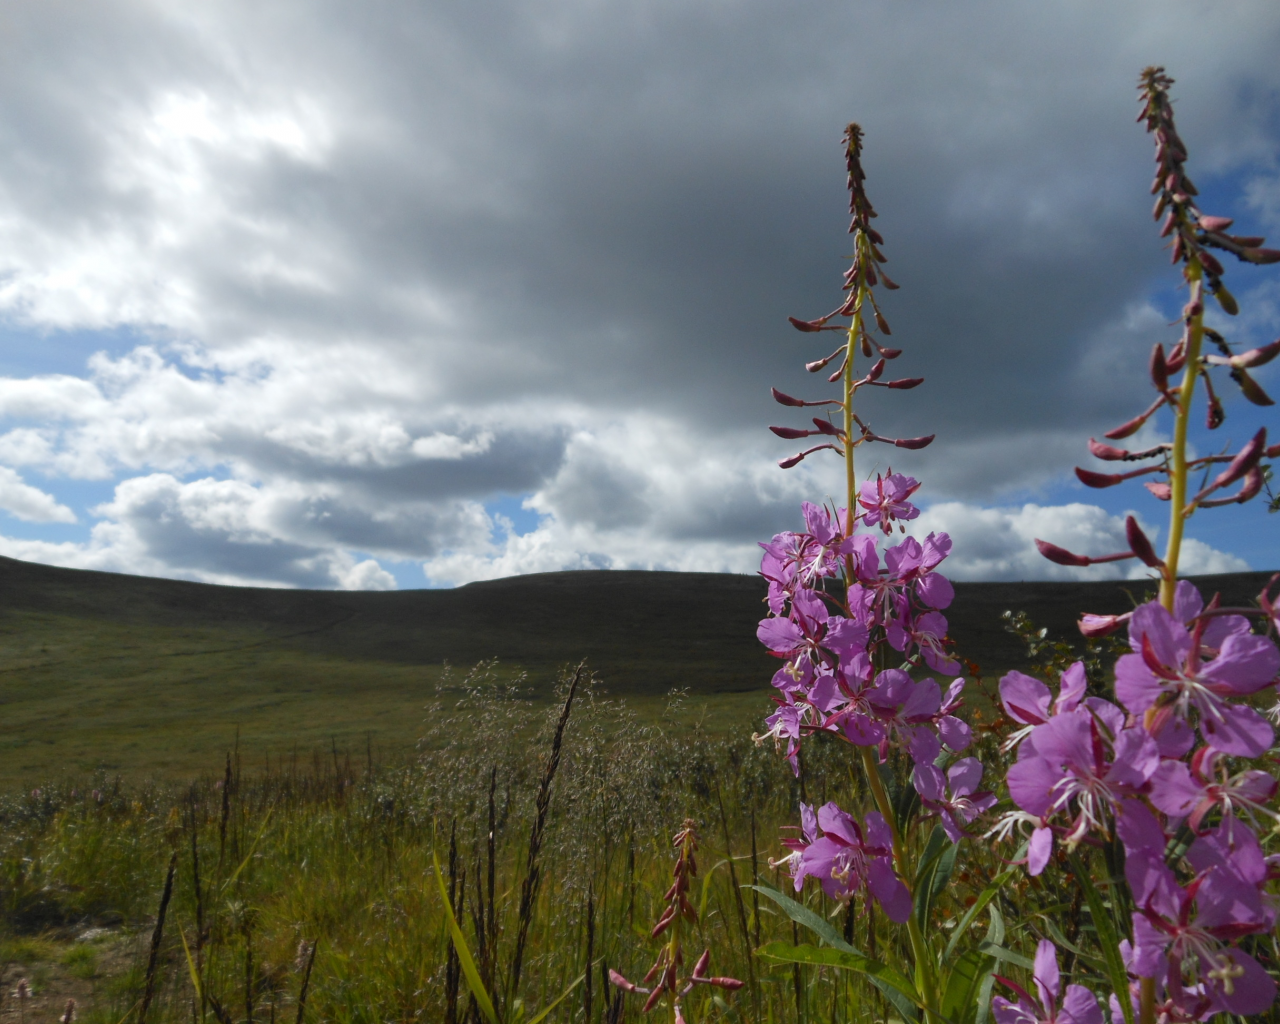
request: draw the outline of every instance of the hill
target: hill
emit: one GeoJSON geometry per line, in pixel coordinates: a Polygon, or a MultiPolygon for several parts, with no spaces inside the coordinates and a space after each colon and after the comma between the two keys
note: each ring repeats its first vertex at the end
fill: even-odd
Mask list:
{"type": "MultiPolygon", "coordinates": [[[[609,694],[655,708],[671,688],[687,688],[695,697],[716,697],[718,709],[759,708],[775,664],[753,639],[765,589],[758,577],[719,574],[627,571],[552,572],[477,583],[446,591],[348,592],[240,588],[59,568],[0,558],[0,695],[6,727],[0,743],[0,786],[65,769],[176,770],[207,764],[241,730],[247,749],[265,753],[342,746],[403,748],[421,733],[425,707],[434,697],[445,663],[462,668],[495,657],[507,676],[524,669],[533,692],[545,694],[560,667],[586,658],[609,694]]],[[[948,615],[959,650],[991,676],[1024,664],[1020,643],[1003,630],[1002,611],[1019,608],[1054,634],[1072,637],[1079,612],[1122,612],[1147,595],[1149,584],[961,583],[948,615]]],[[[1201,578],[1202,590],[1221,592],[1226,603],[1251,602],[1270,574],[1252,573],[1201,578]]]]}

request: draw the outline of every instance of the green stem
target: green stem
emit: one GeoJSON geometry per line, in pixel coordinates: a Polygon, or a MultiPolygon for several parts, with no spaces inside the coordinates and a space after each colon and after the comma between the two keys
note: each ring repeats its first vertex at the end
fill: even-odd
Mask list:
{"type": "Polygon", "coordinates": [[[866,296],[865,274],[860,273],[858,280],[858,301],[848,330],[846,355],[843,380],[844,387],[843,408],[843,428],[845,437],[846,505],[850,534],[856,506],[856,485],[853,434],[854,363],[857,345],[861,330],[864,303],[866,296]]]}
{"type": "Polygon", "coordinates": [[[1188,471],[1186,453],[1187,438],[1192,402],[1200,368],[1199,363],[1203,334],[1203,302],[1202,269],[1198,261],[1192,257],[1187,263],[1186,276],[1189,283],[1191,305],[1199,308],[1189,320],[1185,337],[1185,363],[1175,408],[1175,423],[1170,476],[1170,530],[1164,559],[1166,567],[1160,590],[1160,601],[1167,610],[1172,611],[1177,580],[1178,566],[1186,518],[1188,471]]]}
{"type": "Polygon", "coordinates": [[[1155,978],[1141,978],[1140,986],[1139,1024],[1155,1024],[1155,978]]]}
{"type": "MultiPolygon", "coordinates": [[[[878,764],[872,747],[859,747],[865,773],[878,809],[890,827],[893,844],[893,852],[896,871],[903,879],[910,878],[905,848],[892,805],[879,774],[878,764]]],[[[936,1024],[936,994],[926,945],[913,911],[907,922],[908,932],[914,963],[914,980],[925,1004],[925,1024],[936,1024]]]]}

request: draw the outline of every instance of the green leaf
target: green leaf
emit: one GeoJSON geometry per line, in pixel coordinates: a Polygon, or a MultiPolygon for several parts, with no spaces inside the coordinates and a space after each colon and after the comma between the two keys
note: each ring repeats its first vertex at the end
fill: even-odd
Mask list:
{"type": "Polygon", "coordinates": [[[761,958],[783,962],[807,964],[851,970],[883,982],[907,998],[914,1006],[923,1008],[923,1003],[912,982],[900,972],[889,966],[864,956],[853,954],[837,949],[815,947],[805,944],[793,946],[783,942],[772,942],[755,951],[761,958]]]}
{"type": "Polygon", "coordinates": [[[977,916],[998,893],[1003,886],[1015,872],[1017,868],[1010,868],[1000,874],[987,889],[982,892],[973,906],[968,909],[958,924],[943,955],[944,962],[950,958],[965,931],[969,928],[977,916]]]}
{"type": "MultiPolygon", "coordinates": [[[[811,930],[830,946],[856,956],[864,956],[861,952],[845,940],[829,922],[813,911],[779,891],[767,886],[748,886],[742,887],[754,889],[775,903],[795,922],[811,930]]],[[[875,976],[868,976],[870,980],[894,1006],[908,1024],[915,1024],[919,1017],[912,1002],[886,982],[875,976]]]]}
{"type": "Polygon", "coordinates": [[[846,941],[827,920],[797,901],[779,891],[765,885],[744,885],[743,888],[753,889],[774,902],[795,922],[813,931],[830,946],[858,956],[864,955],[846,941]]]}
{"type": "MultiPolygon", "coordinates": [[[[1102,898],[1077,854],[1072,854],[1070,858],[1071,869],[1075,880],[1081,887],[1093,921],[1110,984],[1114,993],[1128,993],[1128,975],[1119,951],[1120,936],[1102,898]]],[[[1126,1024],[1134,1024],[1131,999],[1119,997],[1126,1024]]]]}
{"type": "Polygon", "coordinates": [[[465,938],[455,918],[436,853],[433,847],[432,856],[435,876],[439,888],[448,927],[464,976],[480,1010],[489,1024],[498,1024],[498,1018],[491,999],[484,986],[474,959],[467,945],[465,938]]]}
{"type": "Polygon", "coordinates": [[[930,915],[936,898],[946,888],[954,868],[958,853],[958,846],[951,842],[940,825],[936,825],[931,833],[917,870],[913,894],[913,905],[917,923],[922,931],[928,930],[930,915]]]}
{"type": "Polygon", "coordinates": [[[1022,955],[1007,949],[995,942],[985,939],[977,948],[981,951],[997,959],[1006,961],[1030,971],[1034,971],[1034,964],[1032,960],[1022,955]]]}
{"type": "MultiPolygon", "coordinates": [[[[991,982],[996,960],[987,946],[999,947],[1005,936],[1004,922],[997,907],[992,905],[990,922],[985,942],[978,947],[967,952],[955,962],[949,975],[942,999],[941,1012],[952,1024],[976,1024],[980,1020],[985,1020],[987,1005],[990,1001],[991,982]]],[[[942,960],[950,961],[950,948],[942,960]]]]}
{"type": "Polygon", "coordinates": [[[538,1024],[580,985],[584,982],[586,976],[585,972],[580,976],[556,999],[529,1021],[528,1024],[538,1024]]]}

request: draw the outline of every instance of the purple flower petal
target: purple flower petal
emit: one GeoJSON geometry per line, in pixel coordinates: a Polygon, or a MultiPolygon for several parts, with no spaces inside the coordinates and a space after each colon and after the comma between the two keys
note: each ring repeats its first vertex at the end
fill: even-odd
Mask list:
{"type": "Polygon", "coordinates": [[[1253,709],[1242,705],[1222,704],[1220,708],[1221,719],[1203,714],[1199,724],[1201,733],[1207,743],[1223,753],[1250,758],[1261,757],[1270,747],[1275,736],[1271,724],[1253,709]]]}
{"type": "Polygon", "coordinates": [[[1086,987],[1076,984],[1072,984],[1067,987],[1061,1010],[1057,1018],[1058,1024],[1103,1024],[1103,1015],[1096,995],[1086,987]]]}
{"type": "Polygon", "coordinates": [[[1041,939],[1038,944],[1034,962],[1033,977],[1046,1018],[1052,1019],[1060,991],[1060,976],[1057,960],[1057,951],[1054,943],[1046,939],[1041,939]]]}
{"type": "Polygon", "coordinates": [[[1039,680],[1017,671],[1011,671],[999,680],[999,689],[1002,705],[1011,718],[1023,725],[1039,725],[1049,720],[1051,695],[1047,686],[1039,680]]]}
{"type": "Polygon", "coordinates": [[[1033,877],[1041,874],[1047,865],[1051,855],[1053,846],[1053,831],[1047,827],[1040,827],[1033,831],[1028,847],[1028,860],[1027,864],[1028,872],[1033,877]]]}
{"type": "Polygon", "coordinates": [[[868,886],[875,897],[880,903],[889,919],[897,923],[903,923],[909,918],[912,908],[912,901],[910,893],[905,885],[895,873],[888,857],[880,857],[871,862],[868,869],[868,886]]]}

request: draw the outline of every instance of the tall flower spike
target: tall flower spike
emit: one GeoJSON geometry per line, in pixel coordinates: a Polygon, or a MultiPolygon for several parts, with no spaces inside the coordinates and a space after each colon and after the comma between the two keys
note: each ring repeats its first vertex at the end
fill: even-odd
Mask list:
{"type": "MultiPolygon", "coordinates": [[[[1157,556],[1144,536],[1135,537],[1130,519],[1129,540],[1134,554],[1161,574],[1161,602],[1171,611],[1186,519],[1198,509],[1247,502],[1262,491],[1269,467],[1261,461],[1269,456],[1265,431],[1260,431],[1233,456],[1187,459],[1188,431],[1197,384],[1204,382],[1207,429],[1218,429],[1227,415],[1210,376],[1211,369],[1224,367],[1249,402],[1263,406],[1273,402],[1246,371],[1280,355],[1280,341],[1236,354],[1223,336],[1204,324],[1206,291],[1230,317],[1239,314],[1239,303],[1223,283],[1224,267],[1210,249],[1229,252],[1241,261],[1258,264],[1280,262],[1280,251],[1262,248],[1264,238],[1231,234],[1232,219],[1203,213],[1196,202],[1198,191],[1186,173],[1187,149],[1177,132],[1168,91],[1173,82],[1162,67],[1146,67],[1139,83],[1141,111],[1138,118],[1155,139],[1157,171],[1150,190],[1158,197],[1152,215],[1161,222],[1160,237],[1170,238],[1171,262],[1181,265],[1188,294],[1182,313],[1183,336],[1169,354],[1157,343],[1150,358],[1149,377],[1158,397],[1146,410],[1104,435],[1114,441],[1130,436],[1165,406],[1174,413],[1173,442],[1135,453],[1090,440],[1090,452],[1103,461],[1155,461],[1126,473],[1101,473],[1077,467],[1077,476],[1087,487],[1104,488],[1153,473],[1163,474],[1168,481],[1148,481],[1143,485],[1156,499],[1170,503],[1170,526],[1163,558],[1157,556]],[[1229,467],[1196,493],[1188,494],[1191,470],[1227,460],[1229,467]],[[1216,493],[1239,480],[1240,488],[1228,497],[1216,493]],[[1206,339],[1216,347],[1219,353],[1201,355],[1206,339]],[[1181,372],[1181,382],[1171,379],[1181,372]]],[[[1042,555],[1063,565],[1088,565],[1115,557],[1092,558],[1067,552],[1053,544],[1037,541],[1042,555]]]]}
{"type": "Polygon", "coordinates": [[[669,933],[653,965],[642,981],[653,988],[634,984],[614,969],[609,971],[609,981],[622,990],[648,996],[641,1012],[651,1012],[664,996],[669,999],[674,1019],[682,1020],[681,1001],[697,983],[732,991],[743,987],[743,982],[733,978],[708,976],[710,949],[704,951],[687,977],[680,976],[684,961],[682,941],[682,923],[696,924],[698,917],[687,895],[697,871],[696,856],[697,843],[696,822],[687,818],[672,840],[676,853],[672,884],[664,896],[666,905],[651,933],[654,938],[669,933]]]}

